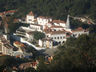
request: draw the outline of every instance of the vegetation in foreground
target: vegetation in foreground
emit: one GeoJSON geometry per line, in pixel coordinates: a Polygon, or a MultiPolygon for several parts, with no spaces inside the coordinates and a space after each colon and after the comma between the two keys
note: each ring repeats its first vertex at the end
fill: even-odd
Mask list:
{"type": "MultiPolygon", "coordinates": [[[[25,70],[26,72],[30,71],[35,72],[95,72],[96,70],[95,71],[96,65],[96,43],[95,45],[96,41],[96,34],[92,34],[88,35],[81,35],[79,38],[75,39],[77,38],[72,38],[68,39],[68,41],[63,45],[58,47],[59,49],[59,50],[54,56],[54,57],[53,61],[49,64],[48,65],[44,63],[44,57],[40,57],[40,62],[39,66],[37,70],[35,70],[31,68],[29,68],[25,70]]],[[[17,63],[17,62],[14,58],[14,60],[10,58],[13,58],[8,56],[5,60],[5,58],[0,58],[0,68],[1,68],[5,65],[9,67],[10,68],[11,66],[7,64],[10,64],[11,61],[11,65],[13,65],[17,63]]]]}

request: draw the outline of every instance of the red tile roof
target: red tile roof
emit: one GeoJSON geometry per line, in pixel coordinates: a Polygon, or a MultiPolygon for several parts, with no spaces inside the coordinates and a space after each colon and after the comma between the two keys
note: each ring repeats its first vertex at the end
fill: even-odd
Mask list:
{"type": "Polygon", "coordinates": [[[11,10],[3,12],[6,14],[7,13],[15,13],[17,11],[15,10],[11,10]]]}
{"type": "Polygon", "coordinates": [[[81,27],[80,27],[74,30],[72,30],[72,32],[83,31],[85,30],[81,27]]]}
{"type": "Polygon", "coordinates": [[[63,31],[53,31],[49,33],[52,35],[59,34],[65,34],[67,32],[63,31]]]}
{"type": "Polygon", "coordinates": [[[25,47],[25,45],[24,44],[19,42],[20,41],[15,41],[14,43],[21,46],[21,47],[25,47]]]}
{"type": "Polygon", "coordinates": [[[49,28],[64,28],[61,26],[56,26],[54,25],[49,28]]]}
{"type": "Polygon", "coordinates": [[[67,23],[65,21],[61,20],[53,20],[53,23],[67,23]]]}

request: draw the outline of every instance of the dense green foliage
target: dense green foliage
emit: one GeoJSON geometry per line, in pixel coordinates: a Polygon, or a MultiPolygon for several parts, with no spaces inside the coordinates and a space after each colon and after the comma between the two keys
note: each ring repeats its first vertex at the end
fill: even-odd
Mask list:
{"type": "Polygon", "coordinates": [[[35,72],[37,71],[33,68],[27,68],[27,70],[26,68],[24,72],[35,72]]]}
{"type": "MultiPolygon", "coordinates": [[[[58,46],[59,50],[54,57],[54,58],[53,62],[49,65],[45,65],[44,62],[44,60],[41,60],[39,68],[37,71],[40,72],[96,72],[95,67],[96,69],[96,34],[91,34],[89,36],[85,35],[83,35],[76,39],[74,38],[67,39],[69,40],[63,45],[59,47],[58,46]]],[[[95,20],[96,18],[96,0],[0,0],[0,12],[2,12],[8,10],[16,9],[17,11],[15,15],[14,16],[18,18],[21,17],[26,17],[24,16],[32,10],[35,14],[39,15],[48,16],[54,17],[52,18],[56,19],[60,19],[64,20],[66,19],[66,15],[70,14],[72,16],[82,16],[87,15],[95,20]]],[[[0,72],[2,72],[2,68],[3,70],[5,66],[8,67],[15,65],[20,62],[20,63],[23,61],[15,59],[14,57],[6,56],[2,57],[0,57],[0,72]]],[[[83,23],[77,22],[79,21],[74,21],[72,20],[71,26],[73,29],[78,27],[81,26],[84,28],[88,28],[89,26],[83,23]]],[[[13,22],[13,18],[8,22],[10,31],[14,32],[20,25],[16,23],[11,23],[13,22]]],[[[34,32],[34,38],[37,40],[44,38],[46,36],[42,33],[38,32],[34,32]]],[[[90,32],[93,33],[95,31],[96,33],[96,25],[91,25],[93,26],[90,26],[90,32]]],[[[30,48],[28,50],[29,52],[33,52],[35,55],[36,51],[34,49],[30,48]]],[[[26,72],[32,70],[30,71],[34,71],[35,70],[30,68],[26,70],[26,72]]]]}
{"type": "Polygon", "coordinates": [[[40,55],[39,53],[40,52],[35,49],[35,48],[28,46],[30,47],[26,47],[28,48],[26,49],[28,53],[32,53],[33,54],[32,58],[34,59],[40,55]]]}
{"type": "Polygon", "coordinates": [[[45,38],[45,34],[41,32],[35,31],[34,34],[34,38],[37,40],[44,38],[45,38]]]}
{"type": "MultiPolygon", "coordinates": [[[[10,31],[13,32],[17,29],[20,25],[16,23],[12,23],[13,18],[14,19],[13,17],[21,18],[26,16],[26,14],[27,14],[31,11],[32,11],[37,15],[35,16],[41,15],[46,16],[50,16],[54,19],[59,19],[66,20],[66,15],[70,14],[72,16],[88,16],[94,19],[92,20],[95,20],[96,18],[96,8],[95,10],[96,4],[96,0],[0,0],[0,12],[14,9],[17,10],[17,11],[11,19],[11,23],[7,23],[10,24],[9,27],[10,31]]],[[[84,28],[88,28],[89,26],[89,25],[73,20],[71,20],[71,25],[72,29],[76,28],[80,26],[82,26],[84,28]]]]}
{"type": "Polygon", "coordinates": [[[81,27],[85,29],[89,28],[91,25],[89,25],[86,23],[81,22],[77,20],[75,20],[71,18],[70,19],[70,25],[71,29],[75,29],[79,27],[81,27]]]}
{"type": "Polygon", "coordinates": [[[58,46],[59,50],[54,57],[54,58],[53,62],[49,65],[45,66],[44,64],[44,67],[41,67],[40,71],[43,72],[41,71],[46,72],[95,72],[96,70],[95,71],[96,65],[96,51],[95,53],[96,49],[96,43],[95,45],[96,41],[96,34],[92,34],[88,36],[86,35],[82,35],[78,38],[77,39],[73,38],[68,39],[68,42],[67,40],[66,44],[63,45],[59,47],[58,46]]]}
{"type": "Polygon", "coordinates": [[[32,10],[34,13],[38,15],[51,16],[54,18],[63,19],[65,19],[67,14],[70,14],[74,16],[75,14],[75,16],[78,15],[78,16],[83,15],[88,15],[93,18],[96,19],[96,8],[95,10],[96,4],[96,0],[0,0],[0,11],[8,10],[13,9],[17,9],[18,13],[17,12],[17,17],[19,17],[23,16],[27,13],[32,10]]]}

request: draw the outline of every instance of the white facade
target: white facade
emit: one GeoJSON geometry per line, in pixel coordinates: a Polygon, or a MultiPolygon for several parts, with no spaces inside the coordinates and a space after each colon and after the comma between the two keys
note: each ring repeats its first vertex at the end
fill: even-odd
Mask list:
{"type": "Polygon", "coordinates": [[[47,37],[51,38],[54,42],[57,42],[62,44],[63,43],[67,40],[66,35],[67,34],[63,31],[53,31],[53,32],[46,34],[46,38],[47,37]]]}
{"type": "Polygon", "coordinates": [[[50,18],[48,18],[41,16],[40,15],[37,19],[38,24],[43,25],[43,26],[47,24],[47,23],[52,21],[52,19],[50,18]]]}
{"type": "Polygon", "coordinates": [[[33,15],[32,10],[26,17],[26,22],[30,24],[33,23],[34,23],[35,18],[34,17],[34,13],[33,15]]]}
{"type": "Polygon", "coordinates": [[[80,27],[72,31],[72,36],[77,38],[78,37],[83,34],[87,34],[88,36],[89,32],[89,31],[84,29],[80,27]]]}
{"type": "Polygon", "coordinates": [[[48,38],[40,40],[39,41],[39,45],[40,47],[49,48],[53,48],[53,40],[48,38]]]}
{"type": "Polygon", "coordinates": [[[88,35],[89,33],[89,31],[84,32],[86,31],[76,31],[72,33],[72,36],[77,38],[78,37],[83,34],[84,34],[88,35]]]}
{"type": "Polygon", "coordinates": [[[49,28],[53,31],[61,31],[65,29],[61,26],[52,26],[49,28]]]}
{"type": "Polygon", "coordinates": [[[42,32],[42,26],[37,24],[30,24],[29,28],[35,31],[38,31],[42,32]]]}
{"type": "Polygon", "coordinates": [[[59,43],[64,43],[66,40],[66,34],[58,34],[54,35],[51,35],[51,38],[55,41],[59,43]]]}
{"type": "Polygon", "coordinates": [[[65,28],[66,28],[66,23],[62,23],[64,22],[60,23],[60,27],[61,26],[65,28]]]}
{"type": "Polygon", "coordinates": [[[9,41],[4,38],[4,36],[0,36],[0,53],[1,53],[5,55],[11,55],[12,57],[13,48],[14,48],[10,43],[9,41]]]}
{"type": "Polygon", "coordinates": [[[53,24],[49,22],[49,23],[46,24],[46,26],[50,28],[53,24]]]}

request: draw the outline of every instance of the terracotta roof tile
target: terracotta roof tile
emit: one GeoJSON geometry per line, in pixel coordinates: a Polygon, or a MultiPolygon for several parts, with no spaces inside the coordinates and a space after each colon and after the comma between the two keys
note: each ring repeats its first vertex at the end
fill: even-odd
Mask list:
{"type": "Polygon", "coordinates": [[[65,21],[61,20],[53,20],[53,23],[67,23],[65,21]]]}
{"type": "Polygon", "coordinates": [[[65,34],[67,32],[63,31],[53,31],[49,33],[52,35],[57,34],[65,34]]]}
{"type": "Polygon", "coordinates": [[[61,26],[57,26],[53,25],[53,26],[50,27],[52,28],[64,28],[61,26]]]}
{"type": "Polygon", "coordinates": [[[81,27],[80,27],[74,30],[72,30],[72,32],[83,31],[85,30],[81,27]]]}

